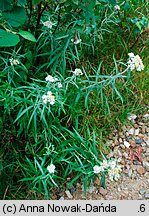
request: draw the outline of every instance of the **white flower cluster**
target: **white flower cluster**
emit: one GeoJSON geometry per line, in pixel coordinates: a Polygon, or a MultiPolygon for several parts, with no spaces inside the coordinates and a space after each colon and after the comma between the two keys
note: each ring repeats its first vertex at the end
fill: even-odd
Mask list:
{"type": "Polygon", "coordinates": [[[50,165],[49,166],[48,164],[47,169],[50,174],[54,174],[55,170],[55,165],[53,164],[50,165]]]}
{"type": "Polygon", "coordinates": [[[9,60],[11,65],[14,66],[12,65],[17,65],[21,63],[16,59],[10,58],[9,60]]]}
{"type": "Polygon", "coordinates": [[[44,79],[48,82],[54,82],[58,81],[58,79],[53,77],[50,75],[49,75],[44,79]]]}
{"type": "Polygon", "coordinates": [[[47,82],[52,83],[57,82],[57,83],[58,88],[62,88],[62,86],[61,82],[58,82],[59,81],[58,78],[53,77],[50,75],[48,75],[45,79],[47,82]]]}
{"type": "Polygon", "coordinates": [[[122,171],[121,169],[121,165],[119,165],[117,160],[111,159],[113,160],[106,161],[108,160],[104,160],[100,165],[101,166],[95,165],[93,168],[93,172],[96,174],[98,174],[102,172],[106,172],[107,170],[109,178],[112,182],[113,180],[117,181],[120,177],[120,172],[122,171]]]}
{"type": "Polygon", "coordinates": [[[49,20],[44,22],[43,21],[43,25],[46,27],[50,29],[52,29],[53,25],[53,23],[49,20]]]}
{"type": "Polygon", "coordinates": [[[53,93],[50,91],[48,91],[47,94],[42,96],[43,103],[45,104],[50,103],[52,105],[56,104],[55,103],[55,96],[51,94],[53,93]]]}
{"type": "Polygon", "coordinates": [[[102,166],[95,165],[93,168],[95,174],[99,174],[99,173],[104,171],[104,167],[102,166]]]}
{"type": "Polygon", "coordinates": [[[80,43],[81,43],[82,40],[76,37],[75,39],[71,39],[72,42],[76,45],[80,43]]]}
{"type": "MultiPolygon", "coordinates": [[[[55,103],[55,97],[52,93],[51,91],[48,91],[46,95],[44,94],[42,97],[43,103],[45,104],[50,103],[52,105],[56,104],[55,103]]],[[[63,87],[61,83],[58,79],[58,78],[53,77],[50,75],[49,75],[44,79],[49,83],[55,83],[55,81],[58,88],[62,88],[63,87]]]]}
{"type": "Polygon", "coordinates": [[[129,59],[127,63],[129,68],[130,68],[131,72],[132,71],[135,69],[138,71],[144,70],[144,66],[142,61],[139,55],[134,55],[134,53],[128,53],[129,57],[129,59]]]}
{"type": "Polygon", "coordinates": [[[118,180],[120,177],[120,172],[122,171],[121,167],[122,166],[117,164],[117,163],[114,162],[116,161],[112,161],[110,167],[110,169],[108,169],[108,175],[110,180],[113,181],[113,180],[118,181],[118,180]]]}
{"type": "Polygon", "coordinates": [[[120,6],[119,5],[116,5],[115,4],[114,9],[119,11],[120,10],[120,6]]]}
{"type": "Polygon", "coordinates": [[[77,68],[73,71],[72,70],[73,74],[75,74],[76,76],[83,75],[83,71],[82,73],[81,69],[77,68]]]}

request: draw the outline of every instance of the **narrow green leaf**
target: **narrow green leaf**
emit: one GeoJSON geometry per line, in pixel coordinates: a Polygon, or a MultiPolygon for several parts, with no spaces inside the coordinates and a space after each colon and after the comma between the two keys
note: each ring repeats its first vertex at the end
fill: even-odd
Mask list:
{"type": "Polygon", "coordinates": [[[102,175],[100,181],[100,186],[106,189],[105,177],[105,173],[102,173],[102,175]]]}
{"type": "Polygon", "coordinates": [[[21,112],[17,117],[14,122],[14,123],[18,121],[18,119],[19,119],[27,112],[32,108],[34,107],[32,105],[28,107],[21,112]]]}
{"type": "Polygon", "coordinates": [[[36,42],[36,39],[33,34],[27,31],[19,31],[19,33],[18,34],[24,38],[30,41],[35,42],[36,42]]]}

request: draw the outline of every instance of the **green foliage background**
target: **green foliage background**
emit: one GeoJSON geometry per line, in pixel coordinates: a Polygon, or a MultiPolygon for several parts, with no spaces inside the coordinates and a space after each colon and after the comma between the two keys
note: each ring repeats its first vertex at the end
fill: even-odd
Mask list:
{"type": "MultiPolygon", "coordinates": [[[[104,159],[111,148],[105,144],[109,133],[115,128],[125,123],[128,114],[135,110],[138,114],[144,109],[144,104],[148,104],[148,55],[149,51],[148,26],[149,2],[144,0],[118,0],[92,0],[88,1],[66,0],[1,0],[0,5],[0,103],[1,158],[0,162],[1,188],[1,198],[8,199],[48,199],[53,188],[60,190],[75,185],[79,181],[83,182],[85,189],[96,177],[93,172],[93,167],[104,159]],[[145,70],[140,72],[129,72],[126,65],[129,51],[140,55],[143,59],[145,70]],[[43,105],[42,97],[49,89],[56,96],[55,106],[43,105]],[[47,84],[45,77],[49,74],[61,80],[63,88],[58,88],[56,84],[47,84]],[[56,164],[56,171],[55,175],[48,175],[47,166],[52,163],[56,164]],[[83,76],[75,77],[72,72],[78,67],[83,71],[83,76]],[[16,65],[10,65],[10,59],[17,59],[20,63],[16,65]],[[48,28],[43,24],[47,21],[51,21],[53,28],[48,28]],[[74,45],[73,41],[82,39],[80,43],[74,45]],[[120,10],[115,9],[116,4],[120,6],[120,10]]],[[[101,178],[101,183],[106,188],[104,172],[101,178]]]]}

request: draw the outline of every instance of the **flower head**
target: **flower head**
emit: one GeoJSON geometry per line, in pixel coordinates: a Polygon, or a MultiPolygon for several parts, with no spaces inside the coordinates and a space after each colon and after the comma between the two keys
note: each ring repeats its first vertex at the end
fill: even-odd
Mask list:
{"type": "Polygon", "coordinates": [[[137,115],[133,114],[130,115],[126,118],[131,121],[134,121],[137,117],[137,115]]]}
{"type": "Polygon", "coordinates": [[[136,55],[135,58],[135,66],[137,71],[139,71],[144,70],[144,66],[142,61],[139,55],[136,55]]]}
{"type": "Polygon", "coordinates": [[[50,174],[54,174],[55,170],[55,165],[53,164],[49,165],[48,165],[47,169],[50,174]]]}
{"type": "Polygon", "coordinates": [[[52,29],[53,25],[53,23],[49,20],[44,22],[43,21],[43,25],[50,29],[52,29]]]}
{"type": "Polygon", "coordinates": [[[120,165],[116,165],[118,166],[113,169],[108,169],[108,175],[110,180],[113,181],[113,180],[118,181],[119,177],[120,179],[121,166],[120,165]]]}
{"type": "Polygon", "coordinates": [[[81,43],[82,40],[77,38],[77,36],[75,39],[71,39],[72,42],[76,45],[80,43],[81,43]]]}
{"type": "Polygon", "coordinates": [[[55,101],[55,96],[51,94],[53,93],[50,91],[49,92],[48,90],[47,95],[43,95],[42,97],[44,105],[45,104],[49,103],[48,102],[52,105],[54,105],[55,101]]]}
{"type": "Polygon", "coordinates": [[[119,5],[115,5],[114,8],[116,10],[120,10],[120,6],[119,5]]]}
{"type": "Polygon", "coordinates": [[[104,168],[101,166],[95,165],[93,168],[93,172],[96,174],[98,174],[103,171],[104,171],[104,168]]]}
{"type": "Polygon", "coordinates": [[[48,102],[47,99],[47,95],[43,95],[42,98],[44,104],[46,104],[48,102]]]}
{"type": "Polygon", "coordinates": [[[58,85],[58,88],[62,88],[62,85],[59,81],[57,85],[58,85]]]}
{"type": "Polygon", "coordinates": [[[94,173],[97,174],[99,174],[101,172],[107,172],[110,180],[113,181],[113,180],[117,181],[120,177],[120,172],[122,171],[121,169],[121,165],[118,164],[119,160],[113,159],[111,160],[102,160],[104,161],[100,163],[100,166],[96,165],[93,169],[94,169],[94,173]]]}
{"type": "Polygon", "coordinates": [[[110,166],[109,165],[107,160],[103,160],[103,163],[102,161],[100,165],[104,167],[104,169],[106,169],[110,166]]]}
{"type": "Polygon", "coordinates": [[[53,105],[55,102],[55,96],[51,94],[53,93],[50,91],[48,91],[47,94],[48,99],[47,99],[50,104],[53,105]]]}
{"type": "Polygon", "coordinates": [[[128,54],[130,58],[134,58],[135,57],[134,53],[128,53],[128,54]]]}
{"type": "Polygon", "coordinates": [[[58,81],[58,79],[53,77],[50,75],[49,75],[44,79],[48,82],[54,82],[58,81]]]}
{"type": "Polygon", "coordinates": [[[117,165],[115,160],[112,160],[111,162],[110,160],[108,164],[109,166],[112,170],[115,169],[115,168],[117,165]]]}
{"type": "Polygon", "coordinates": [[[73,74],[77,75],[75,76],[83,75],[83,71],[82,73],[81,69],[77,68],[73,71],[73,74]]]}
{"type": "Polygon", "coordinates": [[[17,65],[21,63],[16,59],[10,58],[9,60],[11,65],[14,66],[12,65],[17,65]]]}
{"type": "Polygon", "coordinates": [[[136,56],[132,53],[128,53],[129,57],[129,59],[127,63],[128,65],[128,69],[129,67],[132,72],[135,68],[138,72],[139,71],[144,70],[144,66],[142,61],[139,55],[136,55],[136,56]]]}

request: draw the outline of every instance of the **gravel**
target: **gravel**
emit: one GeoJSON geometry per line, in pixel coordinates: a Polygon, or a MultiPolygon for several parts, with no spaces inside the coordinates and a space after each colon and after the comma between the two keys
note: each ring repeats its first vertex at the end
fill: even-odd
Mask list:
{"type": "Polygon", "coordinates": [[[121,178],[116,182],[111,182],[106,176],[106,184],[107,188],[100,187],[100,181],[96,179],[95,184],[94,183],[89,187],[87,189],[87,195],[88,196],[84,197],[84,190],[81,184],[79,182],[73,191],[69,190],[65,191],[63,196],[60,196],[65,199],[81,199],[104,200],[140,200],[149,199],[149,123],[148,118],[149,114],[147,113],[142,117],[135,114],[131,114],[128,118],[129,120],[128,124],[119,129],[121,131],[115,130],[109,136],[109,140],[107,140],[108,145],[112,147],[112,150],[106,158],[113,158],[121,159],[121,165],[123,166],[121,178]]]}
{"type": "Polygon", "coordinates": [[[147,170],[148,172],[149,170],[149,162],[147,162],[143,161],[143,165],[147,170]]]}
{"type": "Polygon", "coordinates": [[[143,141],[142,139],[135,139],[136,144],[141,145],[143,141]]]}

